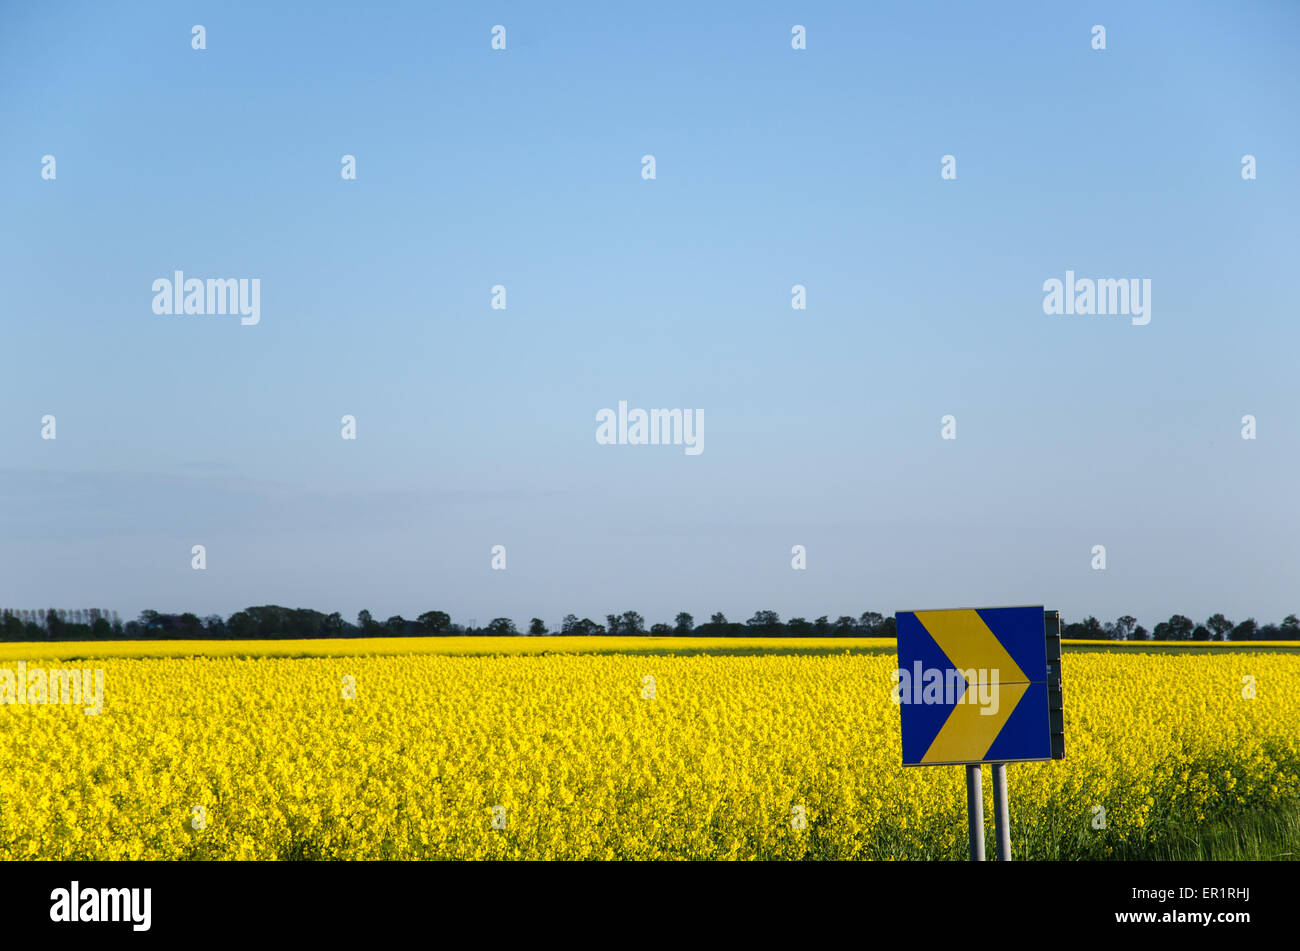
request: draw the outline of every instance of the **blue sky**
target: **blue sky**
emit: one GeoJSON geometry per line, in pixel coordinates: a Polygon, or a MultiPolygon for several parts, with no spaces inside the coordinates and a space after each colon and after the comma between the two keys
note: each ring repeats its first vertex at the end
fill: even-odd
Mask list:
{"type": "Polygon", "coordinates": [[[859,4],[462,5],[458,7],[159,4],[6,5],[0,12],[0,343],[0,604],[222,613],[266,602],[384,616],[443,608],[459,620],[640,611],[650,621],[775,609],[784,617],[956,606],[1047,603],[1069,616],[1135,614],[1147,627],[1175,612],[1273,620],[1298,610],[1300,431],[1296,315],[1300,7],[1289,4],[909,4],[873,10],[859,4]],[[262,322],[153,314],[151,282],[180,269],[190,276],[260,278],[262,322]],[[1152,321],[1044,315],[1042,283],[1070,268],[1080,276],[1151,279],[1152,321]],[[595,413],[623,399],[631,406],[704,409],[705,448],[597,445],[595,413]],[[190,570],[191,545],[207,546],[207,571],[190,570]],[[357,416],[358,439],[340,439],[342,415],[357,416]],[[807,571],[791,570],[792,545],[807,546],[807,571]],[[791,285],[807,286],[807,310],[791,309],[791,285]],[[940,180],[942,155],[956,156],[957,180],[940,180]],[[1242,415],[1257,417],[1258,439],[1240,439],[1242,415]],[[1256,155],[1258,180],[1241,179],[1242,155],[1256,155]],[[490,49],[492,25],[507,27],[507,50],[490,49]],[[807,27],[807,50],[790,49],[792,25],[807,27]],[[940,439],[942,415],[957,417],[957,440],[940,439]],[[342,155],[356,155],[357,180],[340,178],[342,155]],[[507,287],[507,310],[489,308],[494,284],[507,287]],[[205,25],[207,50],[191,49],[191,25],[205,25]],[[1107,27],[1107,50],[1091,49],[1092,25],[1107,27]],[[41,439],[43,415],[57,416],[57,440],[41,439]],[[1090,568],[1095,544],[1107,546],[1107,570],[1090,568]],[[489,567],[496,544],[507,546],[507,570],[489,567]],[[41,179],[43,155],[55,155],[57,179],[41,179]],[[656,180],[640,177],[645,153],[656,156],[656,180]]]}

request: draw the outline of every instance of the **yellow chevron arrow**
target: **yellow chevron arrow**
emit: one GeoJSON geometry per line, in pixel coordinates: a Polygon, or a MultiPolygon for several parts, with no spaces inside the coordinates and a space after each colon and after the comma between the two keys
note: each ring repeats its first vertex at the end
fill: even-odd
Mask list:
{"type": "MultiPolygon", "coordinates": [[[[999,684],[993,688],[997,693],[998,707],[996,714],[984,715],[980,704],[959,701],[922,758],[922,764],[969,762],[982,760],[1028,688],[1028,683],[999,684]]],[[[967,691],[973,690],[974,686],[968,686],[967,691]]]]}
{"type": "Polygon", "coordinates": [[[915,616],[957,670],[996,670],[1001,683],[1028,683],[1028,679],[974,609],[956,609],[932,611],[916,611],[915,616]]]}
{"type": "Polygon", "coordinates": [[[916,611],[915,616],[967,683],[965,691],[922,758],[922,763],[970,762],[982,760],[1028,688],[1028,679],[974,609],[916,611]],[[990,671],[997,671],[997,713],[986,716],[980,704],[968,701],[967,695],[977,688],[968,673],[987,676],[990,671]]]}

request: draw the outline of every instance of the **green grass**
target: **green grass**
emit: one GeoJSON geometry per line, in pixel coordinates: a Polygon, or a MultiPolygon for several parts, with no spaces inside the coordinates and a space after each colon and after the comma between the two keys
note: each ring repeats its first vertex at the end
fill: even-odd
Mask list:
{"type": "Polygon", "coordinates": [[[1261,810],[1226,820],[1168,832],[1154,844],[1128,849],[1116,858],[1131,860],[1168,861],[1218,861],[1267,860],[1300,861],[1300,808],[1286,810],[1261,810]]]}
{"type": "Polygon", "coordinates": [[[1124,642],[1102,641],[1080,641],[1063,640],[1063,652],[1068,653],[1078,652],[1135,653],[1196,654],[1215,654],[1266,651],[1272,653],[1300,653],[1300,641],[1233,641],[1223,642],[1131,641],[1124,642]]]}
{"type": "Polygon", "coordinates": [[[402,656],[415,654],[500,656],[566,654],[697,655],[823,655],[896,653],[896,644],[892,638],[785,637],[763,638],[664,637],[644,636],[576,636],[556,635],[543,637],[523,636],[458,636],[229,640],[193,640],[14,642],[0,643],[0,664],[21,660],[89,660],[98,658],[147,659],[198,657],[290,657],[402,656]]]}

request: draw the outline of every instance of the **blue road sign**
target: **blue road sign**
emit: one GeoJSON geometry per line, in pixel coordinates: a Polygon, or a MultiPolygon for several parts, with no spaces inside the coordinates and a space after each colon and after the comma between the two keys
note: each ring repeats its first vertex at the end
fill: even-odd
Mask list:
{"type": "Polygon", "coordinates": [[[1052,759],[1047,658],[1043,606],[897,612],[896,617],[899,666],[894,694],[901,711],[903,765],[928,765],[1039,760],[1052,759]]]}

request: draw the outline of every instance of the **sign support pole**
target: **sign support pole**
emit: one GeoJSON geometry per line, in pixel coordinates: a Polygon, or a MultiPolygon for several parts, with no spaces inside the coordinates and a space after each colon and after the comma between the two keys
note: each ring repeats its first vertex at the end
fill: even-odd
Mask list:
{"type": "Polygon", "coordinates": [[[983,798],[981,768],[978,763],[965,766],[966,773],[970,861],[985,861],[983,798]]]}
{"type": "Polygon", "coordinates": [[[994,813],[997,848],[997,859],[1004,862],[1011,860],[1011,850],[1008,802],[1008,788],[1006,774],[1006,763],[992,763],[992,775],[994,786],[994,813]]]}

